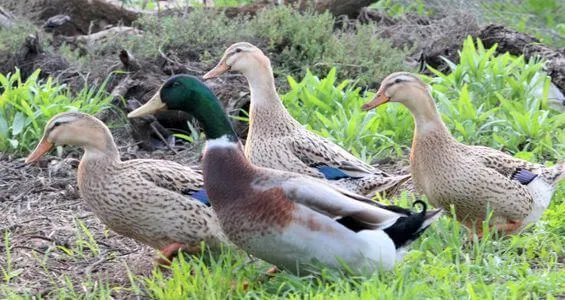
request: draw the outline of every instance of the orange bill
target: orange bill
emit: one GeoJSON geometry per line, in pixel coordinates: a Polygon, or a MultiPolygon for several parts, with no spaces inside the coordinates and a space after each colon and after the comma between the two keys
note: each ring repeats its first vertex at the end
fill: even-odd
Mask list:
{"type": "Polygon", "coordinates": [[[203,79],[209,79],[218,77],[223,74],[230,70],[230,66],[226,64],[224,60],[222,60],[211,70],[203,76],[203,79]]]}
{"type": "Polygon", "coordinates": [[[31,163],[36,161],[40,159],[42,156],[48,152],[53,148],[53,144],[51,143],[44,137],[39,143],[31,154],[26,158],[25,163],[31,163]]]}
{"type": "Polygon", "coordinates": [[[385,96],[384,93],[378,92],[373,100],[369,101],[371,102],[366,103],[362,106],[362,110],[363,110],[367,111],[375,108],[389,101],[391,99],[390,98],[385,96]]]}

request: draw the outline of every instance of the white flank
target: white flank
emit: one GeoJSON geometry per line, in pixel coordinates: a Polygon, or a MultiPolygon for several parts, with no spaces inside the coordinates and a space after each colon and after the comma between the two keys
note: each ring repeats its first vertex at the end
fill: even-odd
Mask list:
{"type": "Polygon", "coordinates": [[[523,224],[526,225],[538,221],[542,215],[549,205],[554,192],[555,192],[555,187],[553,187],[538,176],[531,182],[527,186],[533,198],[532,209],[529,215],[524,219],[523,224]]]}
{"type": "Polygon", "coordinates": [[[206,148],[208,149],[217,148],[221,148],[236,147],[237,143],[232,142],[234,141],[230,141],[227,135],[224,135],[216,139],[210,139],[206,141],[206,148]]]}
{"type": "MultiPolygon", "coordinates": [[[[395,264],[398,254],[393,241],[383,230],[363,230],[357,233],[357,236],[366,242],[369,247],[362,249],[362,255],[372,262],[367,261],[368,265],[359,267],[363,268],[369,267],[368,268],[380,267],[385,270],[392,270],[395,264]]],[[[358,270],[365,274],[364,270],[358,270]]],[[[402,257],[403,253],[399,256],[402,257]]]]}

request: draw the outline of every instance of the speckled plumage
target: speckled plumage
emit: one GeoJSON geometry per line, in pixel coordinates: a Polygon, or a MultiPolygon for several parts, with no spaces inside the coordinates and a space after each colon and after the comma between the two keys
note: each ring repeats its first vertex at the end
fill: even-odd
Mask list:
{"type": "Polygon", "coordinates": [[[78,168],[77,178],[80,195],[89,207],[105,225],[114,231],[157,249],[161,249],[173,243],[178,243],[189,246],[199,246],[202,240],[211,248],[218,248],[226,239],[211,208],[183,194],[186,190],[198,190],[203,188],[203,181],[201,172],[171,161],[144,159],[136,159],[121,162],[119,153],[110,132],[104,124],[96,118],[80,113],[65,113],[54,117],[48,124],[42,141],[28,159],[34,160],[39,158],[36,153],[44,141],[53,144],[71,144],[86,148],[78,168]]]}
{"type": "Polygon", "coordinates": [[[374,102],[367,104],[365,108],[372,108],[389,101],[402,103],[410,109],[416,121],[416,127],[411,151],[410,164],[412,178],[418,191],[426,195],[432,204],[449,210],[450,205],[454,205],[458,220],[480,232],[480,223],[485,217],[489,208],[493,210],[492,223],[503,232],[514,233],[528,223],[536,221],[541,215],[540,210],[545,210],[554,191],[556,182],[565,177],[565,167],[563,163],[548,167],[515,158],[500,151],[482,146],[471,146],[460,143],[452,137],[445,125],[441,120],[425,84],[417,77],[408,73],[395,73],[388,76],[382,83],[374,102]],[[519,170],[526,170],[538,175],[547,185],[546,191],[540,194],[529,184],[524,185],[512,178],[519,170]]]}
{"type": "Polygon", "coordinates": [[[248,43],[236,43],[228,48],[224,56],[216,68],[203,77],[206,78],[218,76],[221,72],[229,69],[242,72],[249,82],[251,92],[250,121],[249,131],[245,147],[245,155],[254,165],[295,172],[318,178],[324,178],[323,174],[316,168],[317,164],[339,169],[351,177],[337,180],[330,180],[332,184],[360,194],[368,195],[377,192],[391,192],[397,189],[399,185],[409,179],[409,175],[390,175],[376,168],[365,163],[334,143],[307,130],[289,114],[276,93],[272,71],[269,59],[256,47],[248,43]],[[242,51],[235,52],[237,48],[242,51]]]}

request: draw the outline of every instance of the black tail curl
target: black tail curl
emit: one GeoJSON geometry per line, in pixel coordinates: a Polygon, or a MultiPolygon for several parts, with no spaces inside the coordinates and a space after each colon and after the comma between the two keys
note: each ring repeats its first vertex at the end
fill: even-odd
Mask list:
{"type": "Polygon", "coordinates": [[[416,208],[416,207],[419,203],[422,207],[422,209],[421,214],[422,212],[425,216],[425,214],[427,210],[427,205],[424,201],[420,200],[417,200],[413,202],[412,207],[416,208]]]}
{"type": "Polygon", "coordinates": [[[421,228],[426,220],[427,204],[419,199],[413,203],[413,207],[416,207],[418,204],[422,206],[422,211],[418,213],[413,213],[405,217],[401,217],[397,219],[395,223],[391,226],[383,230],[393,241],[397,249],[401,247],[406,245],[415,240],[423,233],[425,228],[421,228]]]}

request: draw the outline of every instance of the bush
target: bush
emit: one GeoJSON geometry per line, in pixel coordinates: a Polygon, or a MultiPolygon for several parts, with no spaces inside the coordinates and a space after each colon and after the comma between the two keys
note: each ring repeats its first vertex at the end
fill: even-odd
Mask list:
{"type": "Polygon", "coordinates": [[[442,0],[382,0],[371,6],[393,17],[402,17],[409,13],[415,13],[421,16],[447,15],[462,11],[473,15],[480,24],[498,23],[534,36],[544,43],[557,48],[565,46],[565,3],[561,0],[495,0],[485,1],[471,0],[467,1],[453,0],[446,1],[442,0]]]}
{"type": "Polygon", "coordinates": [[[0,152],[18,154],[24,154],[32,149],[42,135],[47,121],[56,114],[67,111],[79,111],[89,114],[94,114],[108,107],[111,97],[105,91],[105,83],[98,89],[84,87],[75,97],[65,85],[56,85],[50,77],[42,83],[38,77],[41,70],[37,70],[23,83],[18,69],[14,74],[0,75],[0,87],[3,92],[0,96],[0,152]]]}
{"type": "Polygon", "coordinates": [[[18,51],[24,44],[26,38],[31,34],[35,33],[35,27],[28,21],[21,20],[14,23],[13,27],[6,27],[4,26],[0,27],[0,53],[7,54],[12,54],[18,51]]]}
{"type": "Polygon", "coordinates": [[[494,56],[496,46],[486,50],[479,39],[475,44],[470,37],[464,43],[459,64],[448,63],[451,72],[447,75],[429,68],[437,77],[427,79],[431,84],[434,97],[444,120],[454,136],[464,143],[483,145],[505,150],[527,159],[537,161],[563,159],[565,152],[565,115],[551,110],[547,107],[547,96],[549,85],[549,77],[542,72],[543,62],[533,60],[526,62],[523,56],[515,57],[508,54],[494,56]],[[536,89],[544,89],[544,97],[539,97],[536,89]]]}
{"type": "Polygon", "coordinates": [[[350,81],[346,80],[336,85],[336,70],[334,67],[325,78],[321,80],[308,71],[303,80],[297,83],[293,77],[288,77],[290,91],[281,97],[290,113],[310,130],[330,139],[341,146],[367,161],[377,157],[402,156],[410,144],[413,128],[413,122],[408,111],[401,106],[391,105],[366,113],[361,110],[361,106],[373,97],[374,93],[368,93],[364,96],[360,96],[360,88],[356,88],[350,81]]]}
{"type": "MultiPolygon", "coordinates": [[[[264,49],[276,67],[274,71],[277,78],[284,78],[288,75],[303,76],[309,66],[315,73],[327,73],[335,65],[340,67],[339,79],[358,78],[358,84],[376,86],[376,79],[389,72],[408,69],[402,62],[406,55],[406,50],[392,48],[391,43],[376,36],[376,25],[358,25],[353,28],[347,27],[334,29],[335,20],[329,13],[299,12],[287,7],[279,7],[260,11],[252,21],[245,17],[230,18],[210,10],[194,9],[188,17],[143,17],[134,23],[145,32],[140,36],[131,36],[93,47],[89,55],[96,57],[116,53],[123,48],[130,50],[138,59],[151,60],[161,57],[161,53],[174,52],[183,60],[201,61],[210,65],[215,64],[229,45],[234,42],[249,41],[264,49]]],[[[77,58],[66,52],[68,60],[78,62],[77,58]]],[[[86,59],[92,63],[100,60],[86,59]]]]}

